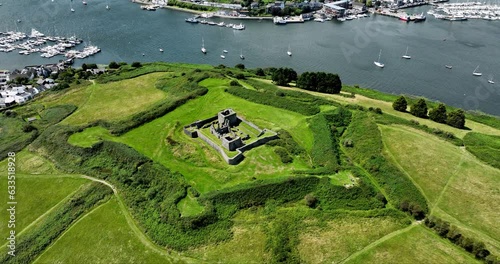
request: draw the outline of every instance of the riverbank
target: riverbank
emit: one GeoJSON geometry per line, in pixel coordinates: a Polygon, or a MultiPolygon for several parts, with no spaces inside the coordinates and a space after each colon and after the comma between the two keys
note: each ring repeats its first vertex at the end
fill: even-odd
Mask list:
{"type": "MultiPolygon", "coordinates": [[[[222,18],[226,19],[245,20],[271,20],[274,18],[270,17],[259,17],[237,16],[233,16],[223,15],[219,13],[216,11],[209,12],[205,11],[194,10],[175,6],[170,6],[166,5],[164,6],[160,6],[160,8],[168,9],[192,14],[196,14],[200,15],[205,13],[209,13],[212,14],[212,17],[222,18]]],[[[143,5],[155,5],[150,2],[146,0],[132,0],[133,3],[135,3],[143,5]]]]}

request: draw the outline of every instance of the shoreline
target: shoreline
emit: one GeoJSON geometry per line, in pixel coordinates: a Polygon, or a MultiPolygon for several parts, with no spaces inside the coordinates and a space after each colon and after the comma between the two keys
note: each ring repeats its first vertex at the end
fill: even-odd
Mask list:
{"type": "MultiPolygon", "coordinates": [[[[166,5],[168,6],[161,6],[160,9],[168,9],[182,12],[194,14],[213,13],[213,17],[228,19],[243,20],[271,20],[274,18],[272,17],[244,17],[226,16],[215,13],[218,11],[203,11],[195,10],[174,6],[170,6],[166,5]]],[[[130,2],[134,3],[146,5],[155,5],[151,3],[143,0],[133,0],[130,2]]]]}

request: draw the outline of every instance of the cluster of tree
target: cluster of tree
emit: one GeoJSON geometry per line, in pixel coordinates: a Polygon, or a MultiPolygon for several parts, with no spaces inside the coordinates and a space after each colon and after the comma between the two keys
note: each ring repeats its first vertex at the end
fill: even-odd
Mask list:
{"type": "Polygon", "coordinates": [[[89,64],[83,63],[81,67],[82,69],[82,70],[86,71],[88,69],[96,69],[98,68],[97,64],[93,63],[89,64]]]}
{"type": "Polygon", "coordinates": [[[142,64],[139,62],[134,62],[130,65],[134,68],[137,68],[142,67],[142,64]]]}
{"type": "Polygon", "coordinates": [[[485,244],[472,238],[464,236],[458,228],[452,225],[448,222],[435,217],[426,218],[424,222],[426,226],[432,229],[442,237],[446,238],[455,244],[463,248],[467,251],[471,253],[478,259],[484,260],[487,263],[499,263],[499,259],[495,256],[491,255],[491,253],[485,248],[485,244]]]}
{"type": "Polygon", "coordinates": [[[32,84],[32,83],[28,77],[19,76],[19,77],[14,78],[14,79],[9,81],[9,82],[6,83],[11,84],[25,85],[32,84]]]}
{"type": "MultiPolygon", "coordinates": [[[[465,114],[463,110],[459,109],[448,113],[445,105],[441,103],[436,107],[429,110],[425,100],[421,98],[414,104],[410,106],[410,113],[415,116],[422,118],[428,118],[436,122],[441,123],[447,124],[454,127],[462,129],[465,127],[465,114]]],[[[397,110],[405,113],[408,105],[407,99],[403,96],[401,96],[393,102],[393,109],[397,110]]]]}
{"type": "Polygon", "coordinates": [[[342,83],[338,75],[336,74],[321,72],[303,72],[299,77],[297,81],[297,87],[307,90],[315,91],[319,92],[332,94],[336,94],[340,93],[342,87],[342,83]]]}
{"type": "Polygon", "coordinates": [[[210,11],[214,10],[214,8],[209,6],[197,5],[199,4],[193,4],[189,2],[187,2],[176,0],[170,0],[167,5],[170,6],[176,6],[182,8],[190,9],[193,10],[206,11],[210,11]]]}
{"type": "Polygon", "coordinates": [[[293,81],[297,80],[297,75],[296,71],[291,68],[277,68],[279,69],[274,69],[272,72],[272,81],[276,84],[281,86],[285,86],[289,83],[293,81]]]}
{"type": "Polygon", "coordinates": [[[127,63],[123,62],[118,63],[114,61],[111,61],[108,66],[109,69],[117,69],[121,67],[122,66],[127,65],[127,63]]]}

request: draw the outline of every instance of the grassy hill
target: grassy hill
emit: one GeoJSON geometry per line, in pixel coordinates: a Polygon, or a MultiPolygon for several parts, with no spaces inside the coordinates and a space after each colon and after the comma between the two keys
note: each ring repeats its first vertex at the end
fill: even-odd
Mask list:
{"type": "MultiPolygon", "coordinates": [[[[127,65],[90,81],[82,81],[65,90],[50,92],[28,104],[14,109],[17,116],[0,116],[0,142],[10,143],[0,152],[16,151],[16,185],[19,193],[18,232],[25,262],[48,263],[376,263],[479,263],[467,247],[463,248],[421,223],[430,216],[446,221],[460,230],[462,236],[483,244],[493,255],[500,255],[499,213],[493,205],[500,203],[497,160],[500,131],[498,119],[485,115],[467,114],[466,131],[392,110],[391,101],[395,96],[348,86],[341,95],[320,94],[291,87],[278,87],[266,79],[257,78],[251,70],[201,65],[151,63],[135,69],[127,65]],[[244,153],[245,159],[238,165],[228,165],[216,150],[198,138],[190,138],[183,131],[183,127],[197,120],[208,118],[227,108],[232,108],[242,117],[260,127],[277,131],[280,138],[244,153]],[[28,125],[25,119],[33,116],[40,119],[28,125]],[[380,108],[382,113],[370,109],[380,108]]],[[[1,175],[0,188],[7,189],[6,177],[1,175]]],[[[0,170],[7,171],[8,161],[2,160],[0,170]]],[[[0,233],[8,232],[3,225],[0,233]]]]}

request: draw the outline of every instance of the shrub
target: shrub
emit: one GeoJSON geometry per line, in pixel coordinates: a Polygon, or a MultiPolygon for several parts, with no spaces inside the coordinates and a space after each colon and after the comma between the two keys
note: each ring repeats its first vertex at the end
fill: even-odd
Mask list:
{"type": "Polygon", "coordinates": [[[231,80],[229,84],[231,85],[229,86],[241,86],[239,82],[235,80],[231,80]]]}
{"type": "Polygon", "coordinates": [[[285,148],[279,146],[275,148],[274,151],[280,158],[281,162],[287,164],[285,163],[290,163],[294,160],[293,159],[289,154],[285,148]]]}
{"type": "Polygon", "coordinates": [[[351,140],[353,139],[346,139],[343,141],[343,145],[346,147],[353,147],[354,145],[353,141],[351,140]]]}
{"type": "Polygon", "coordinates": [[[139,62],[133,62],[131,65],[132,67],[137,68],[142,67],[142,64],[139,62]]]}
{"type": "Polygon", "coordinates": [[[245,69],[245,65],[240,63],[240,64],[235,65],[235,69],[236,68],[243,70],[245,69]]]}
{"type": "Polygon", "coordinates": [[[244,74],[240,73],[238,73],[238,75],[237,73],[235,77],[238,79],[243,80],[246,78],[244,74]]]}
{"type": "Polygon", "coordinates": [[[12,110],[6,110],[4,114],[5,116],[9,118],[13,118],[17,117],[17,112],[16,112],[12,110]]]}
{"type": "Polygon", "coordinates": [[[113,61],[109,63],[108,67],[111,69],[118,69],[120,66],[114,61],[113,61]]]}
{"type": "Polygon", "coordinates": [[[311,194],[307,194],[304,198],[306,205],[311,208],[315,208],[317,204],[318,200],[317,199],[314,195],[315,194],[309,193],[311,194]]]}
{"type": "Polygon", "coordinates": [[[22,129],[23,132],[28,133],[34,130],[35,130],[37,129],[33,126],[29,124],[25,124],[22,129]]]}

